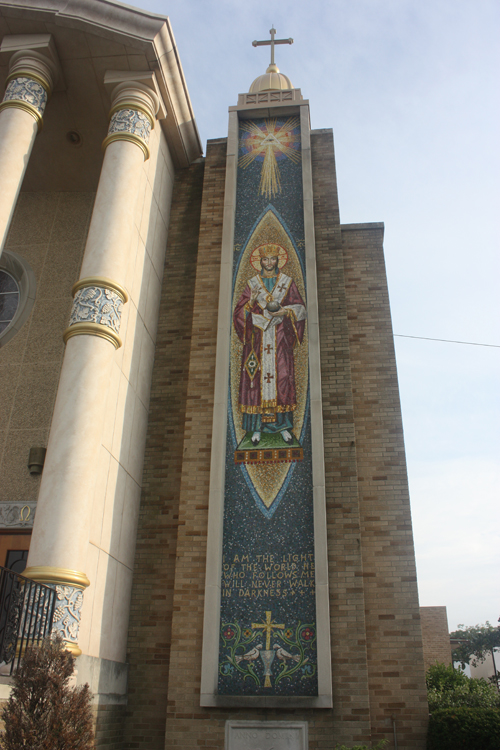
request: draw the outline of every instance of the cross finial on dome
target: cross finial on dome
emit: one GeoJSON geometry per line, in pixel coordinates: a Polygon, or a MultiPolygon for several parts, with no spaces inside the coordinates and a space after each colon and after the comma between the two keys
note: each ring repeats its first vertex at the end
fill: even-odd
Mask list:
{"type": "Polygon", "coordinates": [[[271,46],[271,65],[275,66],[274,52],[274,48],[276,44],[287,44],[291,45],[294,41],[293,38],[284,39],[278,40],[275,39],[276,30],[273,26],[269,32],[271,36],[271,40],[259,41],[254,40],[251,44],[255,47],[260,46],[271,46]]]}
{"type": "Polygon", "coordinates": [[[250,93],[254,93],[259,91],[274,90],[284,90],[293,88],[290,79],[286,76],[280,73],[279,69],[275,63],[274,54],[274,47],[278,44],[293,44],[294,40],[292,38],[276,40],[275,38],[276,30],[273,25],[270,31],[271,39],[263,41],[253,41],[252,44],[254,47],[261,46],[271,46],[271,61],[264,75],[258,77],[252,84],[250,89],[250,93]]]}

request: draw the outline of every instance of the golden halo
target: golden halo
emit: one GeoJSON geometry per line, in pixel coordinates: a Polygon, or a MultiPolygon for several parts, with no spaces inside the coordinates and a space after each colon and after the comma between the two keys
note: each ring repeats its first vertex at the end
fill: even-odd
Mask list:
{"type": "Polygon", "coordinates": [[[288,260],[288,254],[284,247],[272,243],[268,243],[257,247],[252,252],[250,258],[250,263],[257,272],[260,273],[262,269],[260,261],[261,258],[266,256],[264,249],[270,245],[273,249],[272,255],[276,255],[276,251],[277,249],[278,261],[278,268],[281,270],[286,264],[288,260]]]}

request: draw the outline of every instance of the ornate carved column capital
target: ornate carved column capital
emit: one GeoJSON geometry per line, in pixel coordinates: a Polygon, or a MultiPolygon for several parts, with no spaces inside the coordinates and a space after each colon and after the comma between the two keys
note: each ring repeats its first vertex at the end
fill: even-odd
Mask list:
{"type": "Polygon", "coordinates": [[[149,74],[150,81],[155,85],[147,85],[139,80],[127,80],[120,83],[114,88],[111,95],[112,105],[110,112],[110,122],[107,136],[103,143],[103,150],[113,141],[124,140],[134,143],[143,151],[145,160],[149,158],[149,150],[148,146],[151,131],[154,127],[156,116],[160,109],[160,99],[155,89],[156,85],[154,74],[149,74]]]}
{"type": "Polygon", "coordinates": [[[10,107],[14,107],[29,113],[36,120],[39,131],[43,124],[43,114],[48,100],[55,84],[57,76],[56,66],[45,56],[33,50],[19,50],[12,55],[9,66],[9,73],[6,80],[7,84],[3,100],[0,106],[0,110],[10,107]]]}
{"type": "Polygon", "coordinates": [[[96,335],[104,338],[118,348],[123,344],[119,335],[122,307],[128,300],[128,295],[125,289],[115,282],[102,277],[88,277],[79,280],[73,287],[72,291],[74,298],[72,310],[68,327],[63,334],[64,342],[76,335],[96,335]]]}

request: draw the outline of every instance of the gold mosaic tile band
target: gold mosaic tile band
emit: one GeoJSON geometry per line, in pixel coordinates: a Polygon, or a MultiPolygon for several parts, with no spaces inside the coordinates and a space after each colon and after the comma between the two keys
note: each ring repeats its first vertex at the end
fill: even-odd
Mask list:
{"type": "Polygon", "coordinates": [[[250,449],[242,450],[236,450],[234,453],[235,464],[263,464],[270,463],[274,464],[283,463],[291,463],[303,460],[303,448],[300,446],[289,448],[250,449]]]}

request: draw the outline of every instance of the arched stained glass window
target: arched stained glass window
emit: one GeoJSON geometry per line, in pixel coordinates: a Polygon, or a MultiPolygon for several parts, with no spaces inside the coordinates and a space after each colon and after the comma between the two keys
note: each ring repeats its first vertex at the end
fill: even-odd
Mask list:
{"type": "Polygon", "coordinates": [[[4,346],[20,329],[28,318],[34,305],[36,284],[34,273],[28,263],[20,255],[6,250],[0,258],[0,347],[4,346]]]}

